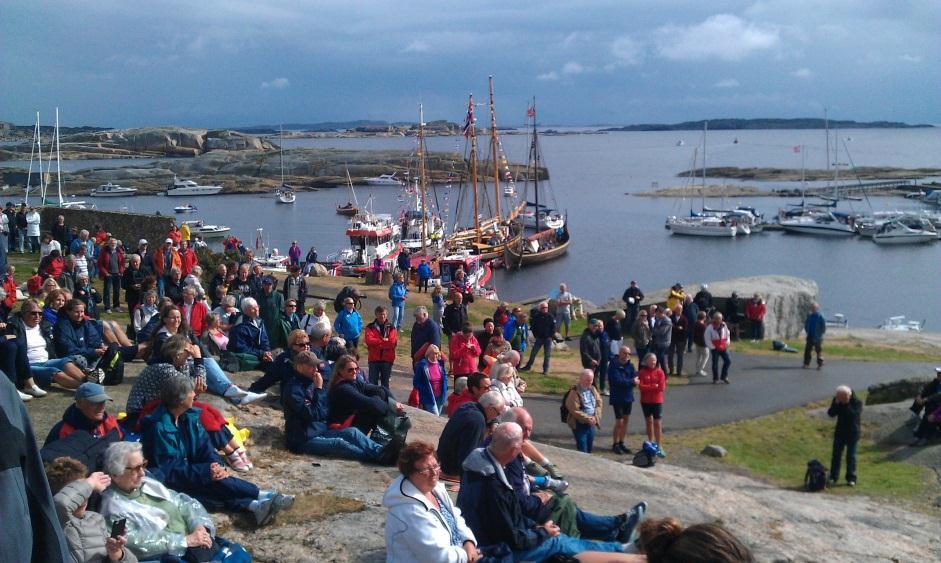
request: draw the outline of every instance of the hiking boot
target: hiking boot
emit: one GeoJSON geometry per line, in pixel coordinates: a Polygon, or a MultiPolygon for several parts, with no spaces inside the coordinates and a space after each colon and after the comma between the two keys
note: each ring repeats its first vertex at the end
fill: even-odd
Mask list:
{"type": "Polygon", "coordinates": [[[256,526],[261,527],[267,525],[273,518],[277,511],[274,502],[276,496],[257,501],[258,503],[257,507],[251,511],[255,515],[256,526]]]}
{"type": "Polygon", "coordinates": [[[630,511],[622,515],[623,521],[619,527],[617,534],[617,541],[624,543],[632,543],[637,539],[638,531],[637,529],[640,522],[644,519],[647,507],[647,502],[640,502],[633,507],[630,511]]]}
{"type": "Polygon", "coordinates": [[[560,473],[555,465],[551,463],[548,463],[543,465],[549,476],[555,479],[559,480],[563,480],[564,478],[563,474],[560,473]]]}
{"type": "Polygon", "coordinates": [[[658,449],[656,455],[661,458],[665,458],[668,456],[667,455],[666,451],[658,446],[658,449]]]}
{"type": "Polygon", "coordinates": [[[631,454],[632,450],[626,447],[623,442],[618,442],[618,446],[623,454],[631,454]]]}
{"type": "Polygon", "coordinates": [[[621,448],[620,444],[615,443],[612,447],[612,452],[619,455],[623,455],[624,453],[621,448]]]}
{"type": "Polygon", "coordinates": [[[569,483],[567,481],[550,478],[547,479],[546,487],[556,493],[561,494],[569,487],[569,483]]]}
{"type": "Polygon", "coordinates": [[[386,466],[395,466],[397,463],[400,451],[404,445],[404,441],[402,438],[394,437],[380,450],[378,461],[379,464],[386,466]]]}
{"type": "Polygon", "coordinates": [[[537,464],[533,461],[528,461],[525,465],[526,472],[530,475],[537,477],[543,477],[548,475],[548,471],[541,466],[537,464]]]}

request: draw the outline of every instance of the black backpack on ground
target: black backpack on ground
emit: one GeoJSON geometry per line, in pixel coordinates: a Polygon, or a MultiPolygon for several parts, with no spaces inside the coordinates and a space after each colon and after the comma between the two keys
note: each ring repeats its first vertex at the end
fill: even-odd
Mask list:
{"type": "Polygon", "coordinates": [[[808,492],[818,492],[826,488],[828,479],[827,468],[821,462],[816,459],[812,459],[807,464],[807,468],[804,481],[804,489],[808,492]]]}
{"type": "Polygon", "coordinates": [[[100,360],[97,367],[101,368],[104,373],[104,379],[102,383],[105,385],[118,385],[123,382],[124,374],[124,362],[121,353],[120,347],[114,343],[108,345],[107,350],[100,360]]]}

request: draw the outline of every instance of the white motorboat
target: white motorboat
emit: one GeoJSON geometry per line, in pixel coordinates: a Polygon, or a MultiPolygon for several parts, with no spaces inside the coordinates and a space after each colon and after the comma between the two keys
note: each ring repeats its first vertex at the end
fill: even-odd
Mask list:
{"type": "Polygon", "coordinates": [[[904,332],[921,332],[924,327],[925,321],[906,321],[906,316],[903,315],[899,316],[894,316],[887,319],[880,325],[876,328],[887,331],[904,332]]]}
{"type": "Polygon", "coordinates": [[[137,188],[125,187],[109,182],[106,184],[100,185],[96,188],[90,191],[90,196],[103,197],[111,197],[132,196],[137,194],[137,188]]]}
{"type": "Polygon", "coordinates": [[[926,219],[898,219],[884,223],[872,237],[873,242],[880,244],[917,244],[939,241],[939,233],[926,219]]]}
{"type": "Polygon", "coordinates": [[[173,181],[166,187],[166,196],[197,196],[218,194],[223,188],[222,186],[217,186],[199,185],[194,181],[187,179],[180,179],[175,175],[173,181]]]}
{"type": "Polygon", "coordinates": [[[735,237],[738,231],[737,226],[720,217],[672,217],[668,218],[666,226],[672,234],[692,236],[717,237],[735,237]]]}
{"type": "Polygon", "coordinates": [[[395,172],[387,174],[381,174],[380,176],[376,177],[365,178],[366,184],[380,186],[400,186],[404,185],[404,182],[395,177],[396,173],[395,172]]]}
{"type": "Polygon", "coordinates": [[[188,220],[182,222],[188,225],[192,235],[198,235],[205,239],[210,238],[220,238],[230,231],[231,231],[231,228],[223,225],[212,225],[204,224],[202,220],[188,220]]]}
{"type": "Polygon", "coordinates": [[[190,204],[179,206],[174,207],[174,213],[191,213],[195,211],[199,211],[197,207],[190,204]]]}
{"type": "Polygon", "coordinates": [[[780,221],[781,227],[787,232],[825,236],[851,236],[855,234],[854,226],[848,217],[829,211],[808,214],[780,221]]]}

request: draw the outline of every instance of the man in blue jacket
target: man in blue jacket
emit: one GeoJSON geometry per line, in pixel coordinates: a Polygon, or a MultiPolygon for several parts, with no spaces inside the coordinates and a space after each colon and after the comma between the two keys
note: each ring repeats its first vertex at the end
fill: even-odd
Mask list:
{"type": "Polygon", "coordinates": [[[429,265],[423,258],[417,269],[418,279],[418,292],[420,293],[423,287],[426,293],[428,292],[428,284],[434,273],[429,265]]]}
{"type": "Polygon", "coordinates": [[[462,463],[469,454],[482,443],[487,433],[488,425],[497,421],[505,409],[505,401],[498,391],[487,391],[476,401],[467,403],[458,408],[443,429],[439,438],[437,452],[442,472],[445,476],[458,477],[463,472],[462,463]]]}
{"type": "Polygon", "coordinates": [[[816,352],[817,366],[818,370],[822,368],[824,362],[822,356],[822,346],[824,335],[826,331],[826,323],[823,315],[819,313],[819,304],[813,303],[811,307],[811,313],[807,316],[804,327],[806,336],[803,365],[804,370],[810,367],[812,349],[816,352]]]}
{"type": "Polygon", "coordinates": [[[338,314],[334,324],[334,328],[337,333],[345,339],[348,350],[355,350],[358,346],[359,340],[363,327],[363,323],[362,318],[359,313],[355,308],[355,303],[352,297],[347,297],[344,301],[344,308],[338,314]]]}
{"type": "Polygon", "coordinates": [[[412,359],[413,365],[425,357],[425,352],[428,346],[434,345],[441,348],[441,338],[440,334],[441,330],[437,323],[429,317],[427,310],[425,306],[418,306],[415,310],[414,314],[415,322],[412,327],[411,333],[410,352],[412,359]]]}
{"type": "Polygon", "coordinates": [[[250,297],[244,297],[241,303],[242,314],[238,319],[230,332],[230,339],[227,351],[231,353],[238,358],[240,370],[261,369],[267,372],[273,362],[273,358],[266,329],[259,315],[260,311],[257,301],[250,297]]]}
{"type": "Polygon", "coordinates": [[[627,434],[629,417],[631,412],[634,399],[633,392],[634,388],[637,383],[637,378],[634,366],[631,362],[631,349],[623,344],[619,349],[618,356],[608,363],[608,380],[610,388],[610,404],[614,412],[615,420],[613,431],[613,442],[612,451],[616,454],[630,454],[631,450],[625,446],[624,441],[627,434]]]}

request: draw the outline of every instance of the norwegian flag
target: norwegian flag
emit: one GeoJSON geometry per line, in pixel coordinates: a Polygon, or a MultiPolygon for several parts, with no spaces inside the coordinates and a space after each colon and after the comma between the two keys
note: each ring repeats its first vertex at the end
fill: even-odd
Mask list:
{"type": "Polygon", "coordinates": [[[466,139],[470,133],[470,129],[474,123],[473,99],[471,95],[468,104],[468,109],[465,121],[463,128],[463,133],[466,139]]]}
{"type": "Polygon", "coordinates": [[[527,110],[527,117],[530,118],[534,118],[535,116],[535,109],[533,106],[529,106],[527,110]]]}

